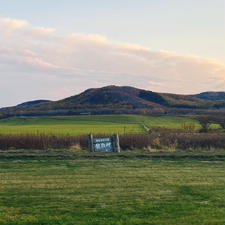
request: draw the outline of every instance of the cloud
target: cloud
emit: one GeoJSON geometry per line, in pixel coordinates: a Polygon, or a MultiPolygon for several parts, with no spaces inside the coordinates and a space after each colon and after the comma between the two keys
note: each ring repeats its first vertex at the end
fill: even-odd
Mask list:
{"type": "Polygon", "coordinates": [[[91,43],[97,43],[104,44],[109,43],[109,42],[106,37],[98,34],[88,34],[78,33],[74,33],[70,35],[65,38],[72,43],[77,43],[78,41],[78,43],[82,42],[91,43]]]}
{"type": "Polygon", "coordinates": [[[19,29],[28,25],[28,22],[25,20],[21,20],[9,18],[0,18],[0,31],[3,32],[8,33],[13,31],[19,29]]]}
{"type": "Polygon", "coordinates": [[[51,34],[55,32],[55,29],[51,28],[40,27],[36,27],[31,29],[30,28],[29,32],[31,35],[38,36],[45,36],[51,34]]]}
{"type": "Polygon", "coordinates": [[[6,77],[10,76],[8,85],[14,84],[13,77],[17,78],[21,76],[20,83],[26,76],[26,82],[29,88],[19,91],[20,96],[26,95],[32,97],[31,87],[35,85],[35,90],[42,90],[42,95],[46,94],[46,98],[50,99],[63,98],[69,95],[73,95],[87,88],[96,87],[113,84],[118,85],[129,85],[161,92],[186,93],[198,93],[204,91],[215,90],[213,91],[224,90],[225,84],[225,65],[216,59],[206,58],[190,55],[179,55],[174,52],[169,52],[165,50],[153,51],[150,49],[136,44],[112,42],[104,36],[97,34],[86,34],[78,33],[61,36],[56,34],[55,29],[51,28],[37,27],[27,26],[29,22],[11,19],[0,19],[0,24],[15,30],[23,28],[23,32],[15,32],[8,38],[2,38],[0,46],[0,67],[1,71],[0,80],[0,89],[1,87],[1,80],[7,81],[6,77]],[[47,81],[44,90],[41,86],[45,78],[47,81]]]}

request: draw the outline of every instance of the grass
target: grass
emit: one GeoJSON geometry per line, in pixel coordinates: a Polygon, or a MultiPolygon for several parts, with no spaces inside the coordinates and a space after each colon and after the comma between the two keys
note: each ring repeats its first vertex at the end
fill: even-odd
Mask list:
{"type": "Polygon", "coordinates": [[[71,124],[51,125],[28,125],[0,126],[0,133],[3,134],[35,134],[42,133],[46,134],[63,135],[72,135],[77,136],[79,135],[91,133],[96,134],[105,134],[103,133],[111,134],[116,133],[123,134],[124,130],[124,127],[126,127],[126,132],[129,133],[144,133],[144,131],[141,125],[139,124],[118,124],[102,123],[86,124],[85,122],[82,124],[75,124],[69,125],[71,124]]]}
{"type": "Polygon", "coordinates": [[[59,159],[39,157],[40,158],[18,158],[0,159],[0,225],[7,225],[96,225],[135,225],[139,224],[164,225],[221,225],[225,223],[224,200],[224,192],[225,182],[223,161],[179,160],[161,160],[146,158],[130,158],[124,159],[117,157],[109,158],[63,158],[59,159]]]}
{"type": "Polygon", "coordinates": [[[151,128],[154,127],[177,128],[181,128],[182,123],[196,123],[196,128],[200,128],[198,122],[188,117],[166,116],[156,116],[126,115],[88,115],[86,116],[68,116],[48,117],[26,118],[11,118],[0,120],[0,133],[4,134],[39,133],[62,135],[70,134],[71,135],[80,135],[90,133],[96,134],[101,133],[105,133],[110,134],[115,133],[124,134],[124,127],[126,133],[143,133],[147,132],[143,128],[142,123],[144,123],[151,128]]]}

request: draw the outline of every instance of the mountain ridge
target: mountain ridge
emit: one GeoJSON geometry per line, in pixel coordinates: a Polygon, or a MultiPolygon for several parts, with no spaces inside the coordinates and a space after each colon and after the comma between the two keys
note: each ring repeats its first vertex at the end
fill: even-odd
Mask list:
{"type": "Polygon", "coordinates": [[[160,114],[176,111],[179,113],[186,111],[205,110],[212,110],[225,109],[225,92],[206,92],[194,95],[184,95],[154,92],[129,86],[117,86],[111,85],[99,88],[90,88],[79,94],[56,101],[43,100],[39,100],[22,103],[16,106],[12,107],[1,108],[0,113],[8,116],[51,115],[70,115],[86,113],[94,114],[117,113],[145,113],[143,112],[153,113],[157,112],[160,114]],[[206,98],[212,98],[212,96],[218,98],[212,100],[206,98]]]}
{"type": "Polygon", "coordinates": [[[191,96],[206,100],[225,100],[225,92],[217,92],[209,91],[207,92],[203,92],[198,94],[192,95],[191,96]]]}
{"type": "Polygon", "coordinates": [[[15,106],[25,106],[29,107],[34,105],[48,102],[52,102],[49,100],[45,100],[41,99],[39,100],[27,101],[19,104],[15,106]]]}

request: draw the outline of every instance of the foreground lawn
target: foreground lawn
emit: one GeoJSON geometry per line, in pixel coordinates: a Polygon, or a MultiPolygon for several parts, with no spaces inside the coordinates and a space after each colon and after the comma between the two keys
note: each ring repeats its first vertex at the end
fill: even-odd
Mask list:
{"type": "Polygon", "coordinates": [[[140,159],[134,158],[124,159],[120,158],[76,159],[60,159],[39,157],[32,159],[0,159],[0,225],[79,225],[95,225],[142,225],[146,224],[159,225],[223,225],[225,221],[224,202],[224,190],[225,186],[224,161],[178,160],[140,159]]]}
{"type": "Polygon", "coordinates": [[[85,116],[66,116],[48,117],[26,118],[11,118],[0,120],[0,134],[6,134],[37,133],[37,132],[41,133],[61,135],[78,135],[91,133],[95,134],[104,133],[110,134],[115,133],[123,134],[124,132],[129,133],[146,133],[142,125],[144,123],[149,127],[181,128],[182,123],[194,123],[197,130],[201,127],[198,122],[192,119],[187,117],[169,116],[152,116],[130,115],[87,115],[85,116]]]}

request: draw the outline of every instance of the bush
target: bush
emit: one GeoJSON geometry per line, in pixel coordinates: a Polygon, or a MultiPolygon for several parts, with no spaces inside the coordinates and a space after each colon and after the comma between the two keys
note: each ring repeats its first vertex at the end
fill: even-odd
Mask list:
{"type": "Polygon", "coordinates": [[[211,121],[209,116],[207,115],[203,115],[198,117],[197,118],[197,119],[199,122],[202,128],[200,131],[203,132],[208,132],[211,121]]]}
{"type": "MultiPolygon", "coordinates": [[[[190,133],[186,132],[183,133],[174,131],[166,130],[162,130],[149,134],[128,134],[120,136],[120,143],[121,149],[151,149],[173,151],[177,149],[220,149],[225,149],[225,134],[221,132],[205,133],[196,133],[192,132],[190,133]]],[[[44,135],[45,134],[35,135],[31,134],[25,135],[6,135],[0,134],[0,149],[4,150],[11,149],[38,149],[42,150],[53,149],[69,149],[75,151],[81,151],[88,148],[88,136],[86,135],[76,137],[72,136],[66,136],[44,135]]],[[[95,135],[95,137],[106,137],[106,135],[95,135]]]]}
{"type": "Polygon", "coordinates": [[[120,144],[122,149],[129,149],[133,148],[144,149],[157,149],[162,150],[173,151],[177,149],[182,149],[186,150],[191,149],[202,149],[206,150],[215,149],[225,149],[225,134],[217,132],[218,133],[187,133],[169,132],[168,130],[163,132],[146,135],[130,135],[120,136],[120,144]]]}
{"type": "Polygon", "coordinates": [[[86,136],[72,137],[74,136],[63,136],[47,135],[41,134],[37,135],[33,134],[29,134],[23,135],[24,134],[18,135],[7,135],[1,134],[0,137],[0,149],[12,149],[10,148],[19,149],[37,149],[44,150],[53,148],[54,149],[70,148],[72,146],[77,144],[83,147],[87,147],[88,145],[86,136]]]}

